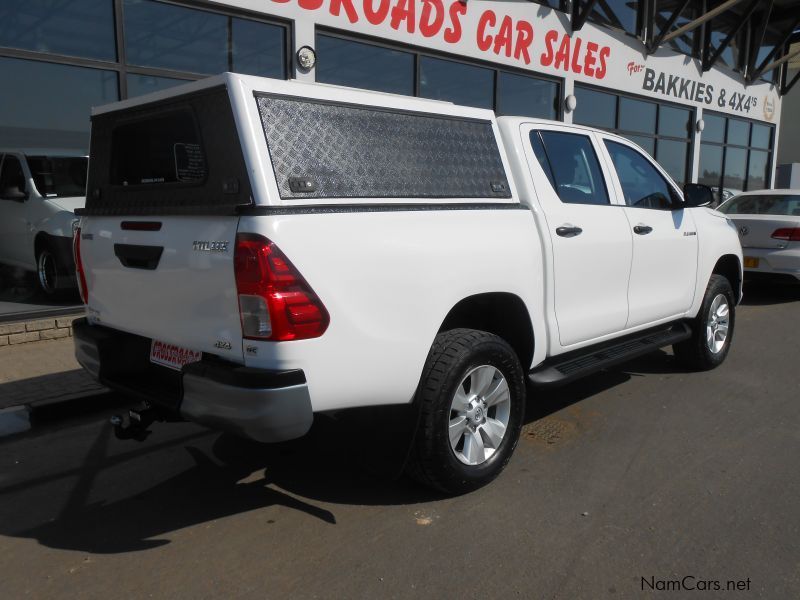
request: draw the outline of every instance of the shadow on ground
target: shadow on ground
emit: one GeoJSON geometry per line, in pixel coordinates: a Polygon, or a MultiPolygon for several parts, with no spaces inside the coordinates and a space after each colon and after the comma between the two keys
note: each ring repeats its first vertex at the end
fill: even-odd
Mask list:
{"type": "Polygon", "coordinates": [[[794,302],[800,302],[800,284],[793,284],[750,282],[746,282],[744,286],[742,305],[759,306],[780,304],[784,304],[794,302]]]}
{"type": "MultiPolygon", "coordinates": [[[[146,550],[170,543],[166,538],[171,532],[233,515],[274,506],[288,507],[335,526],[337,505],[404,505],[440,500],[442,496],[419,486],[401,474],[416,420],[416,412],[406,407],[386,407],[378,409],[345,411],[333,416],[319,416],[307,437],[287,443],[265,445],[205,430],[161,443],[157,432],[143,444],[115,441],[110,425],[93,428],[94,436],[79,452],[85,460],[70,471],[11,483],[0,489],[0,501],[6,508],[0,521],[0,534],[34,539],[48,547],[103,554],[146,550]],[[25,494],[41,485],[49,493],[46,501],[50,507],[62,507],[57,516],[21,530],[9,509],[26,511],[25,494]],[[130,482],[159,480],[154,486],[130,484],[133,491],[121,499],[108,502],[88,502],[89,497],[119,497],[111,482],[122,477],[130,482]],[[176,474],[162,465],[169,452],[182,447],[193,465],[176,474]],[[114,469],[114,479],[99,476],[114,469]],[[119,444],[129,444],[121,452],[119,444]]],[[[672,357],[662,353],[626,365],[626,370],[605,371],[559,389],[529,392],[527,420],[529,424],[631,379],[631,373],[668,372],[672,364],[672,357]]],[[[53,437],[51,452],[59,453],[58,437],[53,437]]]]}

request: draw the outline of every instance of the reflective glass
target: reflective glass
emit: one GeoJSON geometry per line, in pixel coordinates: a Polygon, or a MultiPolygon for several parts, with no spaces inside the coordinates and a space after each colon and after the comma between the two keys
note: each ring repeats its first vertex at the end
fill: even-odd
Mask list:
{"type": "Polygon", "coordinates": [[[1,0],[0,5],[0,46],[50,53],[112,61],[116,59],[115,32],[113,9],[113,0],[73,0],[57,2],[50,0],[1,0]]]}
{"type": "Polygon", "coordinates": [[[589,19],[597,23],[620,29],[632,34],[636,34],[637,8],[637,2],[632,2],[629,0],[606,0],[603,2],[599,2],[595,4],[590,15],[589,19]]]}
{"type": "Polygon", "coordinates": [[[589,138],[583,135],[546,131],[540,131],[545,146],[548,160],[551,166],[557,193],[561,201],[565,203],[608,205],[609,201],[605,184],[596,154],[589,138]]]}
{"type": "Polygon", "coordinates": [[[701,146],[698,182],[719,189],[722,170],[723,147],[719,146],[707,144],[702,144],[701,146]]]}
{"type": "Polygon", "coordinates": [[[316,81],[321,82],[385,92],[410,95],[414,95],[414,55],[410,53],[324,35],[316,35],[316,47],[318,62],[316,68],[316,81]]]}
{"type": "Polygon", "coordinates": [[[747,151],[743,149],[729,147],[726,148],[724,169],[723,182],[723,188],[735,192],[740,192],[744,189],[746,174],[747,151]]]}
{"type": "Polygon", "coordinates": [[[656,119],[657,105],[654,103],[642,101],[624,97],[620,97],[619,120],[619,124],[618,128],[621,130],[648,133],[654,134],[656,130],[656,119]]]}
{"type": "Polygon", "coordinates": [[[771,127],[766,125],[752,124],[752,133],[751,146],[758,148],[769,149],[771,140],[771,127]]]}
{"type": "Polygon", "coordinates": [[[118,100],[118,88],[117,73],[110,71],[11,58],[0,58],[0,70],[6,80],[15,82],[14,86],[0,86],[0,139],[5,146],[24,148],[64,148],[88,150],[90,108],[118,100]],[[59,93],[45,93],[56,89],[59,93]]]}
{"type": "Polygon", "coordinates": [[[127,93],[129,98],[139,96],[148,93],[158,91],[188,82],[184,80],[172,78],[160,77],[145,75],[127,74],[127,93]]]}
{"type": "Polygon", "coordinates": [[[577,124],[592,126],[608,129],[613,129],[616,125],[616,104],[617,96],[576,85],[574,92],[577,102],[573,120],[577,124]]]}
{"type": "Polygon", "coordinates": [[[228,70],[228,17],[219,14],[147,0],[124,0],[125,41],[128,64],[146,66],[205,74],[215,74],[228,70]]]}
{"type": "Polygon", "coordinates": [[[769,153],[764,151],[758,151],[752,150],[750,154],[748,169],[747,191],[754,190],[764,189],[768,187],[768,176],[767,169],[769,161],[769,153]]]}
{"type": "Polygon", "coordinates": [[[559,96],[559,85],[553,82],[505,72],[500,72],[498,77],[497,110],[498,115],[513,115],[543,118],[556,120],[558,116],[556,106],[559,96]]]}
{"type": "Polygon", "coordinates": [[[658,131],[659,135],[664,135],[674,137],[688,138],[691,137],[690,123],[692,114],[690,110],[665,105],[661,105],[659,109],[659,116],[658,131]]]}
{"type": "Polygon", "coordinates": [[[749,136],[750,124],[747,122],[734,119],[728,119],[728,129],[727,144],[743,145],[748,145],[749,141],[749,136]]]}
{"type": "Polygon", "coordinates": [[[459,104],[491,109],[493,105],[494,85],[494,70],[441,59],[423,56],[420,62],[420,96],[433,99],[450,101],[459,104]]]}
{"type": "Polygon", "coordinates": [[[623,136],[639,146],[652,156],[654,156],[655,152],[655,138],[644,136],[626,134],[623,136]]]}
{"type": "Polygon", "coordinates": [[[669,209],[672,203],[672,193],[666,181],[650,161],[641,154],[630,147],[615,142],[605,141],[606,146],[610,154],[620,181],[624,196],[627,205],[640,208],[661,209],[669,209]]]}
{"type": "Polygon", "coordinates": [[[658,140],[656,158],[658,162],[678,184],[683,185],[686,181],[686,175],[687,155],[689,143],[663,139],[658,140]]]}
{"type": "Polygon", "coordinates": [[[703,141],[724,143],[725,129],[725,118],[706,113],[703,117],[704,125],[705,125],[701,135],[703,141]]]}
{"type": "Polygon", "coordinates": [[[255,75],[277,78],[285,78],[285,28],[271,24],[236,18],[232,18],[232,67],[234,72],[255,75]]]}

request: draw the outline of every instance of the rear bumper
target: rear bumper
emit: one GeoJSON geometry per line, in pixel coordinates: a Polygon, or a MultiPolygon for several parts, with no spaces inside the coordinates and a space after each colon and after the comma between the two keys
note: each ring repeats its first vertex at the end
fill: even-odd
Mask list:
{"type": "Polygon", "coordinates": [[[743,248],[743,255],[745,259],[750,258],[758,259],[758,267],[744,267],[744,276],[751,279],[753,275],[764,277],[771,276],[775,278],[800,280],[800,248],[791,247],[784,249],[743,248]]]}
{"type": "Polygon", "coordinates": [[[83,368],[104,385],[130,396],[145,400],[195,422],[263,442],[276,442],[302,437],[309,429],[313,420],[313,412],[304,373],[300,370],[273,371],[250,368],[214,358],[205,358],[199,362],[185,366],[181,372],[149,363],[150,339],[98,325],[90,325],[86,319],[79,319],[72,324],[76,358],[83,368]]]}

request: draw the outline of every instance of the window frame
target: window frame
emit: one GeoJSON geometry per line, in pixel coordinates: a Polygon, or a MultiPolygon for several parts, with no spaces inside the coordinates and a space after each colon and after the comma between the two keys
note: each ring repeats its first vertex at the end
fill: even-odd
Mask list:
{"type": "MultiPolygon", "coordinates": [[[[421,60],[423,56],[481,68],[487,68],[493,72],[492,110],[496,111],[498,104],[498,85],[500,73],[505,72],[555,84],[556,88],[556,114],[552,121],[563,121],[564,113],[563,100],[564,88],[564,79],[539,73],[533,74],[529,70],[502,65],[489,61],[465,58],[461,56],[409,44],[393,43],[372,36],[348,33],[332,28],[315,25],[315,48],[317,44],[317,36],[321,35],[338,38],[347,41],[371,45],[391,50],[408,53],[414,55],[413,97],[420,97],[421,60]]],[[[527,116],[521,115],[525,118],[540,118],[527,116]]]]}

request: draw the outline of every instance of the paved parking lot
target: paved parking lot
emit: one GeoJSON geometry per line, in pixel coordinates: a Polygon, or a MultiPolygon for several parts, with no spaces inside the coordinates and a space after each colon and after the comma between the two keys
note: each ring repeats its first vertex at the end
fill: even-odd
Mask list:
{"type": "Polygon", "coordinates": [[[60,422],[0,443],[0,597],[163,598],[441,598],[460,597],[583,598],[696,597],[787,598],[800,596],[800,468],[799,288],[748,288],[747,302],[739,311],[733,348],[726,364],[712,373],[679,372],[667,352],[653,355],[546,395],[531,394],[526,431],[510,466],[492,486],[459,498],[440,498],[399,477],[406,413],[396,410],[342,415],[339,422],[320,418],[308,438],[287,444],[261,447],[188,424],[157,426],[146,443],[116,441],[103,413],[60,422]],[[729,579],[743,591],[702,592],[717,580],[724,589],[729,579]],[[698,588],[692,593],[675,591],[677,583],[698,588]]]}

